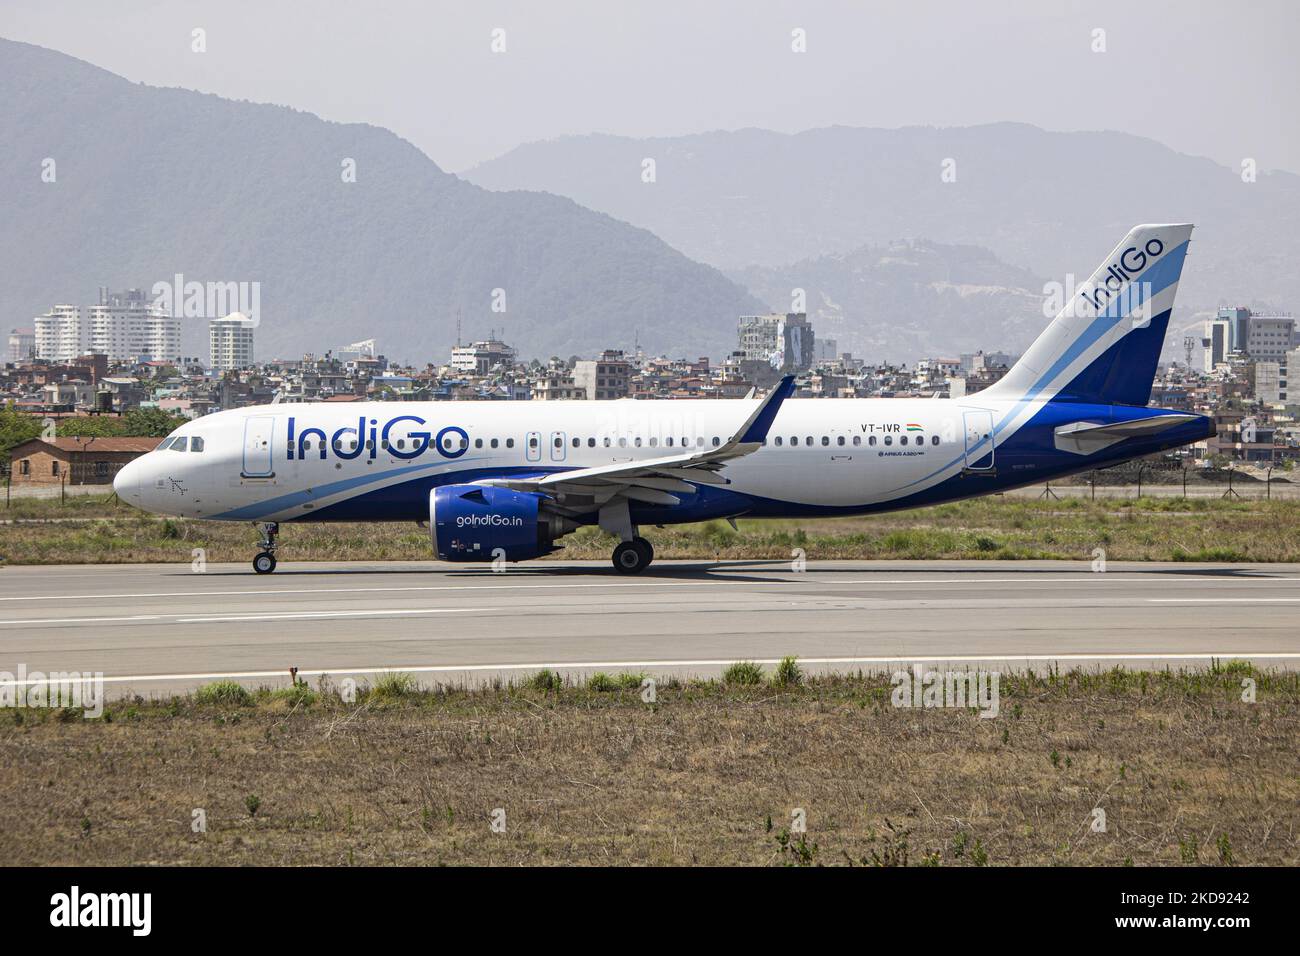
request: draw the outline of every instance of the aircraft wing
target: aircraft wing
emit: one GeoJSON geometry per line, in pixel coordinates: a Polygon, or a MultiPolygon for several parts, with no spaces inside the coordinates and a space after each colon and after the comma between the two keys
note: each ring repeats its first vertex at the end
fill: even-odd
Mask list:
{"type": "Polygon", "coordinates": [[[1055,447],[1059,450],[1083,455],[1090,454],[1129,438],[1151,435],[1196,419],[1197,415],[1183,414],[1157,416],[1112,423],[1097,423],[1082,421],[1055,428],[1055,447]]]}
{"type": "Polygon", "coordinates": [[[758,406],[732,437],[718,446],[672,455],[554,473],[540,478],[517,479],[513,478],[485,479],[475,483],[509,488],[513,490],[545,493],[553,497],[559,506],[581,512],[601,507],[620,498],[630,501],[669,505],[677,504],[681,500],[675,495],[692,493],[694,489],[690,483],[724,485],[730,482],[719,473],[728,461],[750,454],[761,447],[782,403],[794,390],[794,375],[786,375],[758,406]]]}

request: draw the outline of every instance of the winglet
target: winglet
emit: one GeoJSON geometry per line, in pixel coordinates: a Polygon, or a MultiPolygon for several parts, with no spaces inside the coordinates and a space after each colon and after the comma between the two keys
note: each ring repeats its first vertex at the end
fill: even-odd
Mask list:
{"type": "Polygon", "coordinates": [[[795,392],[795,375],[785,375],[746,422],[735,442],[739,444],[760,444],[765,441],[769,430],[784,400],[795,392]]]}

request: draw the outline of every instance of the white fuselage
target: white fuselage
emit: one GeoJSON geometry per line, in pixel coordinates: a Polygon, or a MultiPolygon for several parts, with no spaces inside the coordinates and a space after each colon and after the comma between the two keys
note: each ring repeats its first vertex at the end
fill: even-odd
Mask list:
{"type": "MultiPolygon", "coordinates": [[[[173,436],[202,439],[202,451],[161,448],[130,464],[116,482],[120,494],[150,511],[210,519],[284,521],[309,518],[327,507],[337,519],[352,518],[347,501],[415,482],[473,481],[479,474],[538,473],[646,460],[726,443],[756,405],[755,401],[696,400],[624,401],[581,401],[279,404],[222,412],[184,425],[173,436]]],[[[977,396],[967,400],[899,399],[788,400],[781,406],[763,448],[726,466],[727,490],[793,505],[795,513],[819,506],[839,509],[866,508],[913,492],[922,483],[971,467],[990,468],[988,441],[967,461],[967,449],[976,447],[1013,403],[979,402],[977,396]]]]}

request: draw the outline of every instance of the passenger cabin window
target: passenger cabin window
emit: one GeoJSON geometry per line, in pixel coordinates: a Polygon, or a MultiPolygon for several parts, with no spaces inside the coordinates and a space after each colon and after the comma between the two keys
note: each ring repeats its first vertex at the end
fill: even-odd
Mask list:
{"type": "Polygon", "coordinates": [[[514,448],[514,438],[506,438],[506,448],[514,448]]]}
{"type": "Polygon", "coordinates": [[[940,440],[938,435],[936,435],[931,437],[931,443],[936,446],[939,444],[940,440]]]}

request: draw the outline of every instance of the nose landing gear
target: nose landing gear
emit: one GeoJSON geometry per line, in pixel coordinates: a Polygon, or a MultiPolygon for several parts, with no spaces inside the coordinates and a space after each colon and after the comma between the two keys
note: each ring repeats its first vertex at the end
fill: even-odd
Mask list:
{"type": "Polygon", "coordinates": [[[252,562],[254,571],[259,574],[268,574],[273,572],[276,567],[275,549],[278,532],[278,523],[272,522],[264,522],[257,525],[261,534],[259,545],[261,549],[252,562]]]}

